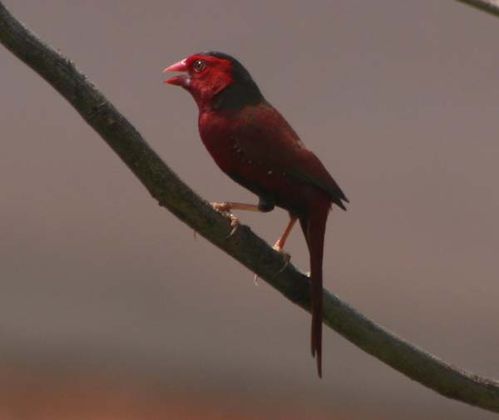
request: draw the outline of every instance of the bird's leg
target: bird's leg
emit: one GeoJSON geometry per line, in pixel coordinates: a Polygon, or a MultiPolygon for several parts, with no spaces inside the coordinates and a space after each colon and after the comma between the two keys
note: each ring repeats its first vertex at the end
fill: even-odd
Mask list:
{"type": "Polygon", "coordinates": [[[297,217],[292,216],[285,230],[281,236],[275,243],[273,247],[273,249],[279,252],[281,252],[282,251],[287,240],[297,220],[297,217]]]}
{"type": "Polygon", "coordinates": [[[230,220],[230,224],[232,229],[228,237],[232,236],[235,232],[239,225],[239,221],[237,217],[230,212],[233,210],[257,211],[261,211],[259,205],[248,204],[236,202],[212,202],[211,204],[214,209],[223,214],[227,216],[230,220]]]}
{"type": "Polygon", "coordinates": [[[273,249],[283,254],[284,260],[285,258],[285,263],[281,269],[276,273],[276,275],[281,273],[288,265],[291,258],[291,256],[283,251],[284,246],[297,220],[297,217],[291,216],[290,220],[285,230],[281,236],[276,242],[273,247],[273,249]]]}
{"type": "MultiPolygon", "coordinates": [[[[231,224],[232,229],[228,237],[232,236],[237,229],[239,224],[239,220],[231,212],[231,210],[240,210],[260,212],[268,212],[273,210],[274,206],[273,202],[263,197],[260,197],[258,205],[248,204],[236,202],[212,202],[211,204],[214,209],[226,215],[230,218],[231,224]]],[[[256,273],[253,278],[255,285],[258,285],[258,277],[256,273]]]]}
{"type": "Polygon", "coordinates": [[[231,212],[231,210],[235,210],[256,211],[261,211],[258,205],[248,204],[236,202],[212,202],[211,204],[214,209],[220,212],[231,212]]]}

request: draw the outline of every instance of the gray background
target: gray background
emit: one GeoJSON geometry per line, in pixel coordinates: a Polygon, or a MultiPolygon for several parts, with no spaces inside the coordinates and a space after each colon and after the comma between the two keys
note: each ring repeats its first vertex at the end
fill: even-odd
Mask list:
{"type": "MultiPolygon", "coordinates": [[[[162,84],[162,68],[196,51],[214,49],[234,54],[246,65],[268,99],[286,116],[306,144],[317,153],[352,201],[347,213],[333,211],[328,227],[325,265],[326,286],[370,317],[400,335],[452,363],[486,376],[499,377],[498,278],[499,213],[497,117],[499,74],[499,20],[452,1],[318,1],[314,2],[154,1],[113,1],[9,0],[7,6],[45,40],[68,55],[140,130],[147,140],[185,181],[206,199],[254,202],[255,198],[220,172],[198,139],[195,104],[186,92],[162,84]]],[[[325,331],[325,379],[318,381],[309,352],[309,316],[262,283],[254,287],[251,273],[202,239],[194,240],[192,230],[156,205],[132,174],[56,92],[4,49],[0,47],[0,288],[0,362],[36,372],[98,372],[113,378],[152,380],[164,393],[217,395],[255,407],[281,406],[312,407],[324,414],[347,413],[353,418],[424,418],[487,419],[493,415],[443,398],[386,367],[329,330],[325,331]]],[[[266,215],[241,214],[241,220],[272,243],[287,222],[286,213],[278,210],[266,215]]],[[[301,232],[297,228],[287,246],[295,264],[308,271],[308,258],[301,232]]]]}

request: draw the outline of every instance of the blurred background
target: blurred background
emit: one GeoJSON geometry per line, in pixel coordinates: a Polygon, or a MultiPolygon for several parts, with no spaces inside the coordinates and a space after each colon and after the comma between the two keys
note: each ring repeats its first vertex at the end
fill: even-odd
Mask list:
{"type": "MultiPolygon", "coordinates": [[[[347,213],[333,212],[327,231],[325,272],[326,286],[378,323],[451,363],[488,377],[499,377],[498,278],[499,223],[497,111],[499,102],[498,19],[453,1],[350,1],[282,2],[89,0],[85,2],[6,0],[7,7],[47,42],[64,52],[138,128],[152,146],[181,177],[206,199],[253,202],[256,198],[219,172],[197,136],[197,107],[186,92],[162,84],[162,68],[192,53],[209,49],[232,53],[246,65],[268,99],[286,116],[308,146],[316,152],[352,201],[347,213]]],[[[250,272],[201,238],[195,240],[191,229],[160,208],[117,157],[52,88],[4,49],[0,47],[0,276],[0,419],[195,419],[199,418],[374,419],[490,419],[491,414],[442,397],[395,372],[329,330],[325,330],[324,380],[318,380],[308,346],[310,317],[262,282],[255,286],[250,272]]],[[[288,221],[285,212],[278,210],[266,215],[242,214],[241,220],[272,243],[288,221]]],[[[294,264],[308,271],[308,256],[300,230],[296,229],[287,245],[294,264]]]]}

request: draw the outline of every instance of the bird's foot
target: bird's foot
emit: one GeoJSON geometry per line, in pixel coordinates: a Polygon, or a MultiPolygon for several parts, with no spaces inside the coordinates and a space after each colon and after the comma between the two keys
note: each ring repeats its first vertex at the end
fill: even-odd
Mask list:
{"type": "Polygon", "coordinates": [[[230,220],[230,225],[232,229],[227,237],[228,238],[229,238],[235,233],[238,228],[240,223],[238,218],[232,214],[230,213],[229,212],[228,216],[230,220]]]}
{"type": "Polygon", "coordinates": [[[273,246],[273,249],[278,252],[282,252],[283,248],[283,241],[280,239],[278,239],[273,246]]]}
{"type": "Polygon", "coordinates": [[[212,202],[211,205],[215,210],[221,213],[230,213],[231,207],[229,204],[230,203],[222,202],[212,202]]]}
{"type": "MultiPolygon", "coordinates": [[[[291,258],[290,254],[287,253],[283,251],[282,244],[280,240],[279,240],[274,244],[273,249],[281,254],[284,260],[284,263],[282,267],[276,272],[274,276],[278,275],[286,269],[290,262],[291,258]]],[[[254,274],[253,280],[256,287],[257,286],[259,285],[258,280],[259,278],[257,274],[254,274]]]]}
{"type": "Polygon", "coordinates": [[[279,240],[274,244],[273,249],[278,252],[283,256],[284,262],[283,266],[276,272],[275,276],[276,276],[281,273],[286,269],[289,264],[291,259],[291,255],[283,251],[282,244],[281,240],[279,240]]]}
{"type": "Polygon", "coordinates": [[[254,274],[253,281],[255,286],[259,286],[259,281],[258,283],[259,278],[257,274],[254,274]]]}
{"type": "Polygon", "coordinates": [[[230,212],[231,208],[230,203],[225,203],[213,202],[211,204],[214,209],[223,215],[230,220],[231,231],[227,237],[228,238],[230,238],[236,231],[240,224],[239,220],[235,215],[230,212]]]}

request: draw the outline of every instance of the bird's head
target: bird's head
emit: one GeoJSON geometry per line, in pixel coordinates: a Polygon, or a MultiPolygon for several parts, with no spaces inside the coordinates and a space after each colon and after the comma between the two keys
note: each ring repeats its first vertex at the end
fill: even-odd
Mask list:
{"type": "Polygon", "coordinates": [[[229,55],[218,52],[206,52],[195,54],[165,68],[162,72],[179,72],[183,74],[166,79],[165,83],[179,86],[190,92],[201,109],[209,107],[218,109],[227,108],[240,108],[249,104],[257,104],[264,99],[259,89],[248,72],[239,61],[229,55]]]}

